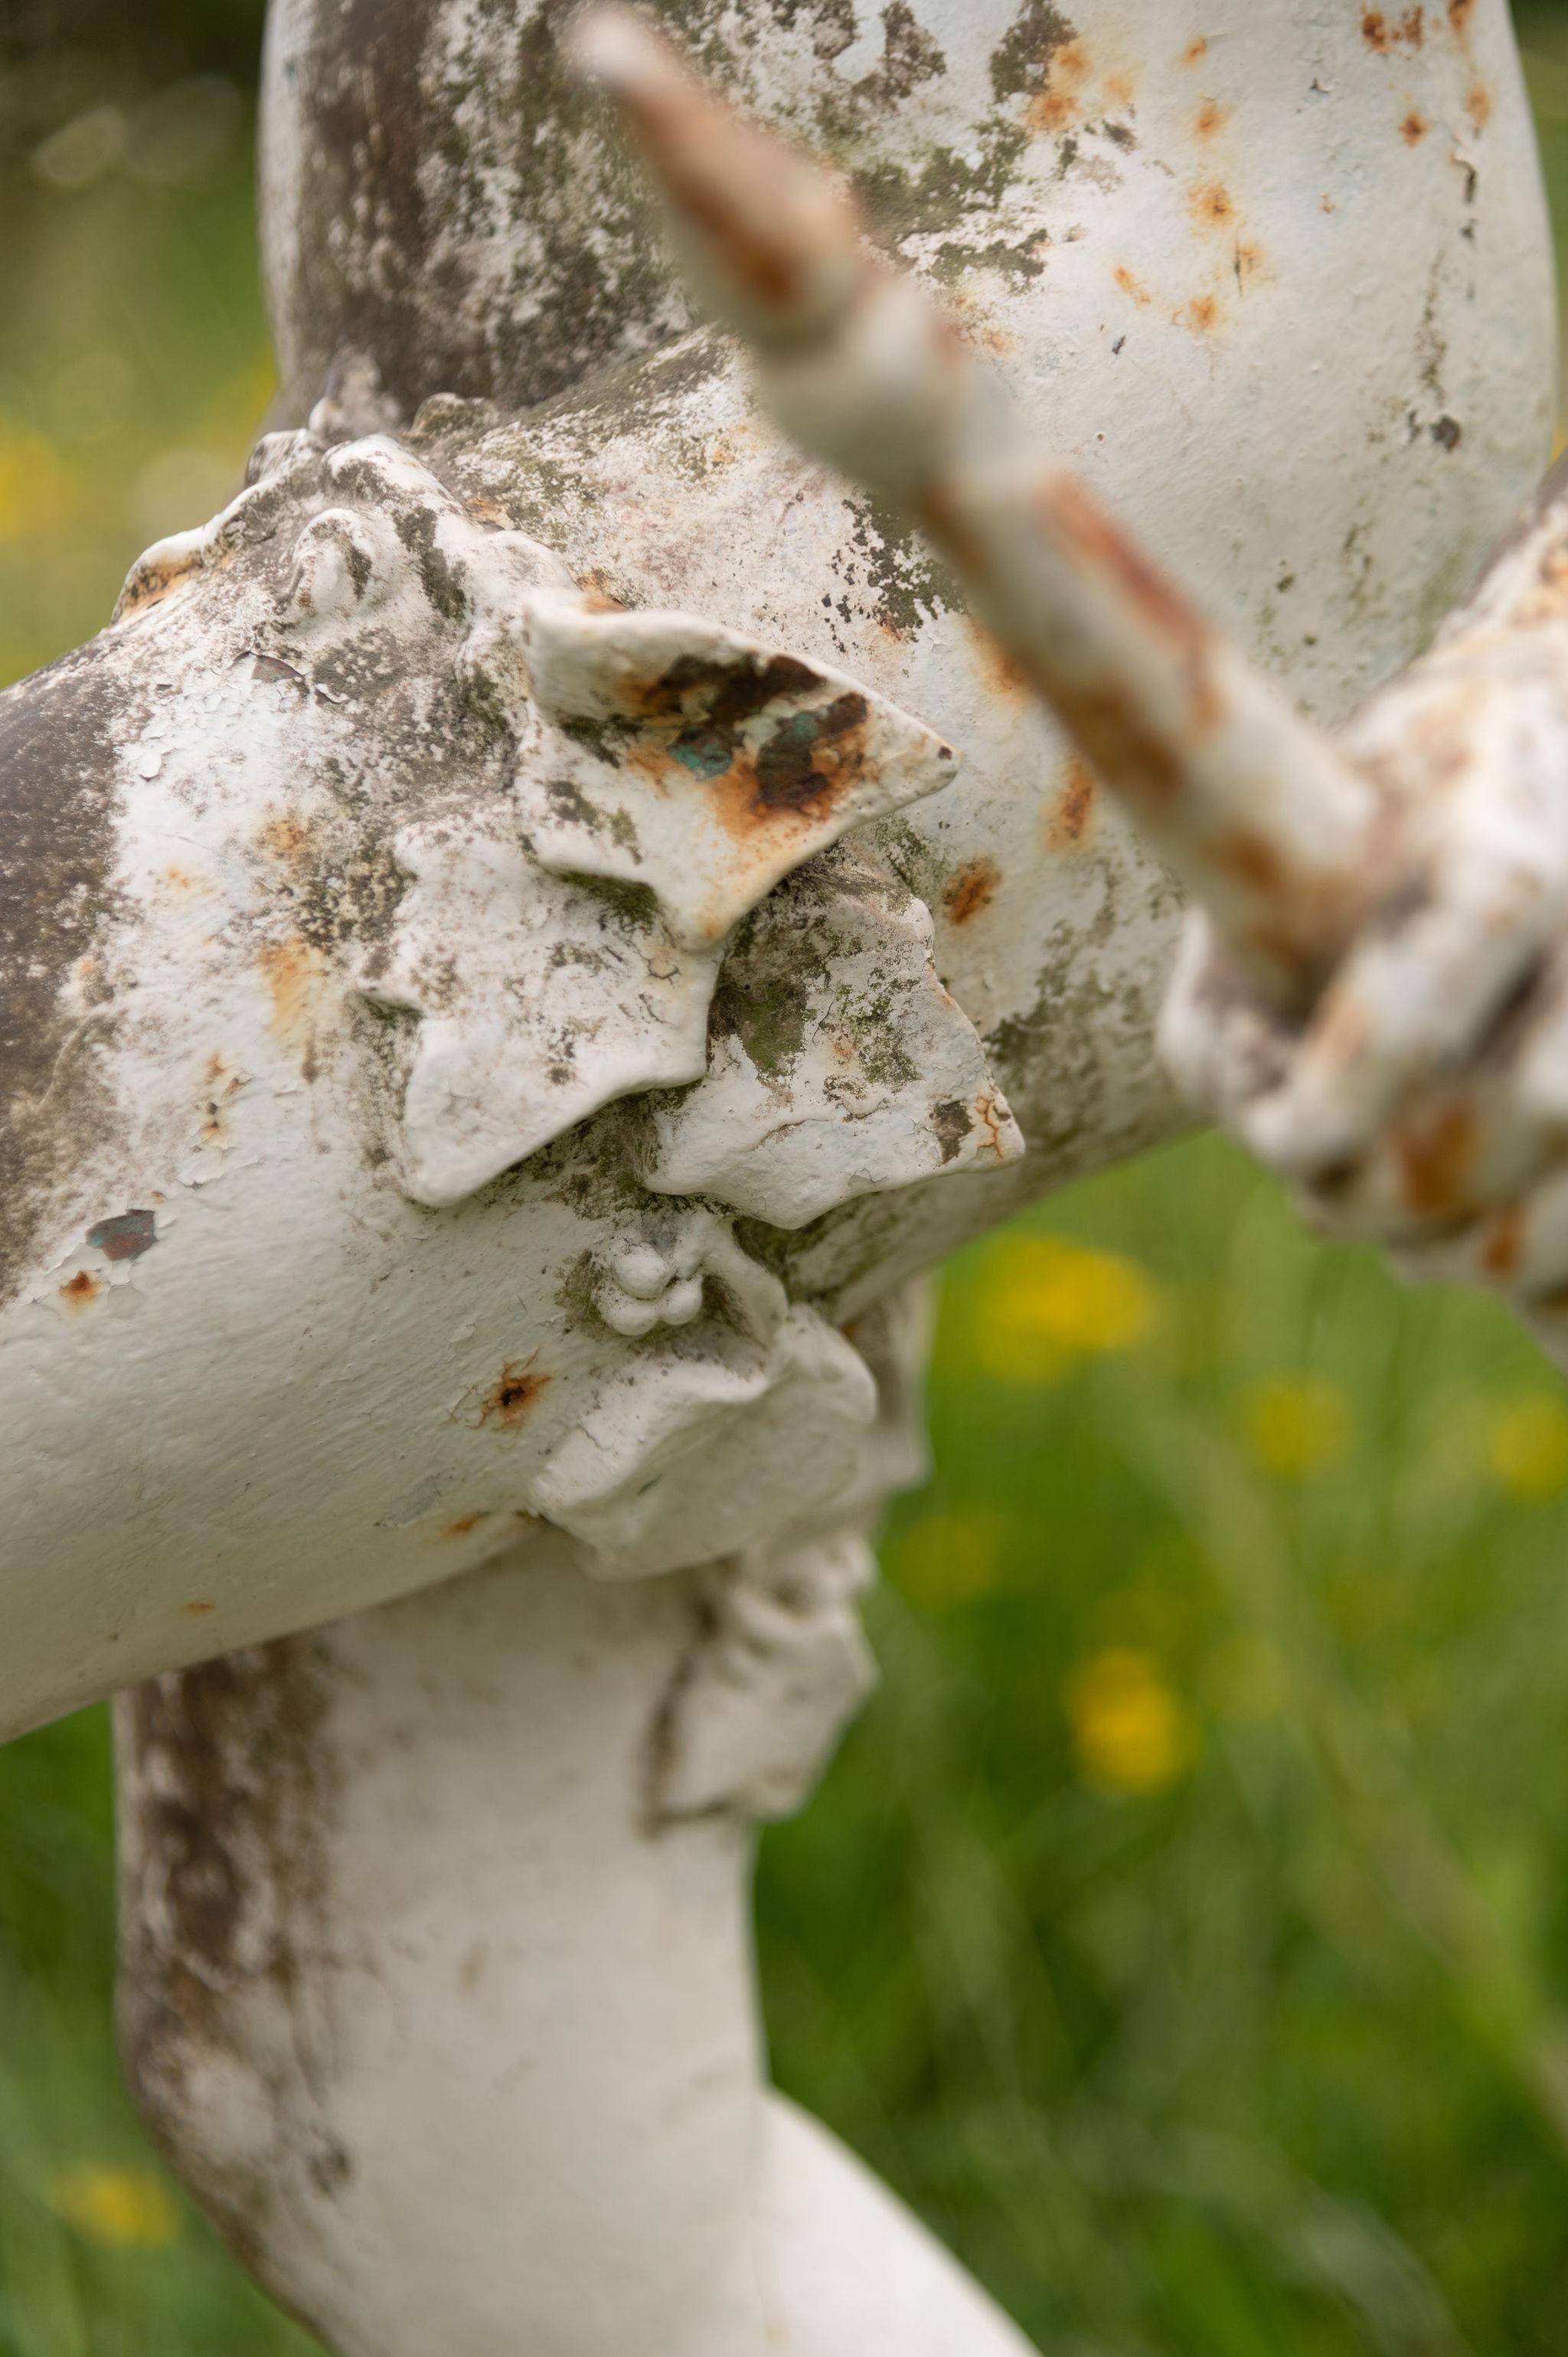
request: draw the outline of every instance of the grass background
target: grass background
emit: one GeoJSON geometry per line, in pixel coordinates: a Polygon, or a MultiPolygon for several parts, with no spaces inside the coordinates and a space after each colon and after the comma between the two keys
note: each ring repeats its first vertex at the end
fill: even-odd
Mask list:
{"type": "MultiPolygon", "coordinates": [[[[886,1677],[811,1813],[765,1843],[759,1932],[778,2075],[884,2171],[1058,2357],[1564,2357],[1568,2327],[1568,1406],[1526,1341],[1487,1304],[1399,1293],[1368,1258],[1310,1246],[1270,1189],[1215,1140],[1197,1140],[1075,1190],[948,1273],[932,1404],[939,1475],[897,1514],[871,1618],[886,1677]]],[[[251,224],[250,123],[259,0],[5,0],[0,38],[0,679],[16,675],[99,627],[131,555],[223,496],[269,386],[251,224]]],[[[273,2315],[156,2168],[120,2087],[111,2043],[112,1824],[104,1715],[90,1711],[0,1752],[0,2357],[300,2357],[313,2343],[273,2315]]],[[[1552,194],[1568,228],[1568,8],[1520,7],[1552,194]]]]}

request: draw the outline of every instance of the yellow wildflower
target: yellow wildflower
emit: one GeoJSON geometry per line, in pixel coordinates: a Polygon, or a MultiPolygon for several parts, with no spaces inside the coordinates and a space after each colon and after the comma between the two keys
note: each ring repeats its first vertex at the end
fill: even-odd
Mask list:
{"type": "Polygon", "coordinates": [[[1027,1383],[1055,1380],[1079,1358],[1129,1351],[1153,1329],[1158,1312],[1158,1288],[1138,1265],[1123,1257],[1081,1247],[1059,1236],[1021,1239],[1002,1254],[990,1272],[980,1310],[977,1354],[985,1372],[1004,1380],[1027,1383]]]}
{"type": "Polygon", "coordinates": [[[1079,1771],[1086,1781],[1113,1792],[1145,1793],[1165,1789],[1189,1770],[1198,1751],[1198,1731],[1187,1707],[1168,1683],[1155,1657],[1142,1650],[1115,1648],[1091,1654],[1070,1674],[1064,1689],[1064,1703],[1079,1771]]]}
{"type": "Polygon", "coordinates": [[[179,2213],[173,2195],[161,2177],[145,2169],[85,2164],[53,2179],[48,2200],[57,2215],[87,2240],[107,2249],[165,2248],[176,2242],[181,2230],[179,2213]]]}
{"type": "Polygon", "coordinates": [[[993,1512],[930,1513],[911,1526],[897,1544],[890,1566],[895,1584],[911,1602],[924,1609],[941,1610],[961,1607],[994,1592],[1003,1569],[1009,1526],[1006,1516],[993,1512]]]}
{"type": "Polygon", "coordinates": [[[1502,1487],[1516,1498],[1538,1502],[1554,1496],[1568,1486],[1568,1407],[1552,1393],[1524,1396],[1494,1417],[1487,1436],[1487,1456],[1490,1471],[1502,1487]]]}
{"type": "Polygon", "coordinates": [[[1312,1379],[1275,1379],[1254,1386],[1246,1402],[1246,1429],[1252,1451],[1263,1467],[1283,1480],[1300,1480],[1326,1467],[1344,1453],[1349,1439],[1350,1426],[1348,1406],[1342,1395],[1330,1385],[1312,1379]]]}

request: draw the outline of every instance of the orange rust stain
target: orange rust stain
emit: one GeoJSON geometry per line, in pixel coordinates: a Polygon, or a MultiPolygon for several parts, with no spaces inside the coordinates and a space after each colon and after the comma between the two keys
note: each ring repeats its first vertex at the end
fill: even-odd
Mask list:
{"type": "Polygon", "coordinates": [[[1241,830],[1218,842],[1212,854],[1219,866],[1258,892],[1272,897],[1283,896],[1287,879],[1277,852],[1265,838],[1241,830]]]}
{"type": "Polygon", "coordinates": [[[1467,118],[1477,132],[1485,130],[1490,121],[1493,110],[1493,100],[1490,92],[1483,83],[1476,81],[1467,91],[1465,102],[1465,109],[1467,118]]]}
{"type": "Polygon", "coordinates": [[[1096,813],[1098,780],[1090,765],[1077,753],[1068,759],[1065,786],[1051,812],[1047,831],[1047,845],[1056,854],[1080,849],[1091,829],[1096,813]]]}
{"type": "Polygon", "coordinates": [[[1201,230],[1228,229],[1236,220],[1236,208],[1228,189],[1219,181],[1210,181],[1194,189],[1188,206],[1196,224],[1201,230]]]}
{"type": "Polygon", "coordinates": [[[1423,116],[1412,108],[1401,124],[1401,135],[1407,145],[1413,147],[1425,136],[1430,126],[1423,116]]]}
{"type": "Polygon", "coordinates": [[[551,1375],[535,1372],[532,1359],[523,1361],[507,1361],[497,1380],[481,1400],[480,1426],[514,1429],[524,1421],[552,1381],[551,1375]]]}
{"type": "Polygon", "coordinates": [[[263,850],[273,856],[291,864],[297,860],[308,842],[307,831],[298,819],[288,813],[282,813],[267,821],[261,829],[258,839],[263,850]]]}
{"type": "Polygon", "coordinates": [[[1197,116],[1194,126],[1196,135],[1201,140],[1207,141],[1215,137],[1229,119],[1229,112],[1216,99],[1210,98],[1204,102],[1197,116]]]}
{"type": "Polygon", "coordinates": [[[1201,617],[1125,536],[1106,510],[1073,477],[1062,476],[1052,479],[1037,496],[1045,511],[1045,520],[1059,533],[1091,573],[1112,582],[1158,633],[1193,657],[1208,652],[1211,637],[1201,617]]]}
{"type": "Polygon", "coordinates": [[[1337,207],[1332,197],[1326,193],[1320,199],[1320,210],[1326,214],[1332,214],[1336,212],[1337,207]]]}
{"type": "Polygon", "coordinates": [[[1082,40],[1076,38],[1056,50],[1050,59],[1046,83],[1028,109],[1028,123],[1032,129],[1054,133],[1065,130],[1079,113],[1083,85],[1090,72],[1090,60],[1082,40]]]}
{"type": "Polygon", "coordinates": [[[1027,673],[1009,651],[983,626],[971,621],[970,628],[976,655],[991,694],[1015,703],[1025,700],[1030,693],[1027,673]]]}
{"type": "Polygon", "coordinates": [[[468,1535],[489,1518],[483,1509],[464,1514],[450,1521],[444,1526],[443,1536],[449,1539],[456,1539],[468,1535]]]}
{"type": "Polygon", "coordinates": [[[1481,1257],[1484,1270],[1493,1280],[1503,1281],[1514,1275],[1522,1254],[1525,1229],[1525,1213],[1523,1205],[1514,1205],[1503,1212],[1494,1223],[1484,1245],[1481,1257]]]}
{"type": "Polygon", "coordinates": [[[1470,20],[1474,11],[1475,0],[1448,0],[1448,19],[1452,29],[1463,38],[1467,38],[1470,20]]]}
{"type": "Polygon", "coordinates": [[[269,1028],[278,1039],[294,1044],[308,1032],[316,988],[321,974],[320,954],[303,940],[292,938],[282,942],[263,945],[259,960],[273,1003],[269,1028]]]}
{"type": "Polygon", "coordinates": [[[187,1602],[181,1609],[185,1617],[195,1619],[204,1618],[211,1614],[215,1609],[215,1604],[211,1599],[197,1598],[187,1602]]]}
{"type": "Polygon", "coordinates": [[[705,169],[689,169],[677,158],[692,127],[683,117],[683,103],[645,99],[628,102],[634,119],[640,116],[664,155],[663,173],[675,204],[689,212],[716,242],[733,273],[766,309],[789,309],[801,292],[802,263],[789,239],[774,242],[750,227],[751,214],[743,219],[725,199],[716,194],[705,169]]]}
{"type": "Polygon", "coordinates": [[[59,1288],[59,1297],[71,1308],[84,1308],[96,1299],[104,1289],[101,1282],[87,1270],[80,1271],[59,1288]]]}
{"type": "Polygon", "coordinates": [[[943,893],[943,908],[949,919],[956,926],[963,926],[983,913],[993,900],[1002,881],[1001,873],[994,860],[985,856],[971,860],[952,875],[943,893]]]}
{"type": "Polygon", "coordinates": [[[1121,70],[1106,77],[1102,86],[1102,97],[1108,112],[1130,111],[1135,103],[1136,78],[1130,70],[1121,70]]]}
{"type": "Polygon", "coordinates": [[[1211,333],[1218,325],[1219,314],[1218,301],[1214,296],[1207,295],[1194,298],[1176,315],[1178,324],[1186,324],[1197,334],[1211,333]]]}
{"type": "Polygon", "coordinates": [[[1238,280],[1254,275],[1263,268],[1263,255],[1261,248],[1255,244],[1239,241],[1235,251],[1235,264],[1238,280]]]}
{"type": "Polygon", "coordinates": [[[174,890],[184,893],[199,889],[199,880],[178,866],[170,866],[165,872],[165,879],[174,890]]]}
{"type": "Polygon", "coordinates": [[[1140,307],[1147,307],[1153,299],[1146,286],[1125,265],[1118,265],[1114,273],[1114,283],[1129,298],[1140,307]]]}
{"type": "Polygon", "coordinates": [[[1180,63],[1188,69],[1195,66],[1208,54],[1208,45],[1207,38],[1200,36],[1190,42],[1181,55],[1180,63]]]}
{"type": "Polygon", "coordinates": [[[1361,20],[1362,38],[1369,48],[1379,54],[1388,54],[1396,45],[1417,50],[1423,45],[1425,26],[1425,5],[1407,7],[1402,17],[1391,19],[1380,10],[1367,10],[1361,20]]]}
{"type": "Polygon", "coordinates": [[[1472,1163],[1477,1142],[1477,1116],[1472,1107],[1462,1104],[1448,1106],[1422,1126],[1406,1132],[1397,1142],[1405,1203],[1411,1211],[1424,1217],[1441,1217],[1461,1208],[1464,1184],[1472,1163]]]}

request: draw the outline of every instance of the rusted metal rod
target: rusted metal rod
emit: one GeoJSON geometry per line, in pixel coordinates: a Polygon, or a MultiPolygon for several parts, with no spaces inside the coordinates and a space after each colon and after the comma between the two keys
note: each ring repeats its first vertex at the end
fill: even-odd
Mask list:
{"type": "Polygon", "coordinates": [[[791,438],[896,506],[937,544],[966,588],[974,609],[1234,944],[1278,996],[1310,997],[1362,909],[1377,798],[1368,781],[1151,563],[1075,474],[1040,451],[987,371],[920,288],[869,249],[863,220],[815,162],[747,124],[691,75],[671,46],[629,10],[590,10],[573,35],[578,69],[614,97],[663,191],[677,256],[707,307],[750,345],[761,394],[791,438]]]}

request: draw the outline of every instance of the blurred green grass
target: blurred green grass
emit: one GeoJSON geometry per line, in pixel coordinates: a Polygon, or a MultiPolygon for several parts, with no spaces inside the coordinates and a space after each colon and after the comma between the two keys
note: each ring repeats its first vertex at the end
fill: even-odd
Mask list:
{"type": "MultiPolygon", "coordinates": [[[[886,1679],[810,1813],[764,1844],[759,1936],[777,2074],[882,2169],[1060,2357],[1563,2357],[1568,2324],[1568,1401],[1524,1339],[1485,1303],[1402,1294],[1365,1257],[1316,1248],[1237,1155],[1204,1138],[1080,1187],[948,1272],[932,1397],[938,1476],[895,1517],[871,1618],[886,1679]]],[[[166,0],[139,28],[90,6],[73,39],[0,32],[0,678],[16,675],[97,627],[140,545],[209,508],[241,460],[269,382],[250,224],[249,92],[255,0],[166,0]]],[[[104,1715],[90,1711],[0,1753],[0,2357],[296,2357],[313,2344],[272,2314],[163,2177],[120,2089],[111,2044],[112,1826],[104,1715]]],[[[1520,11],[1554,200],[1568,226],[1568,15],[1545,5],[1520,11]]]]}

